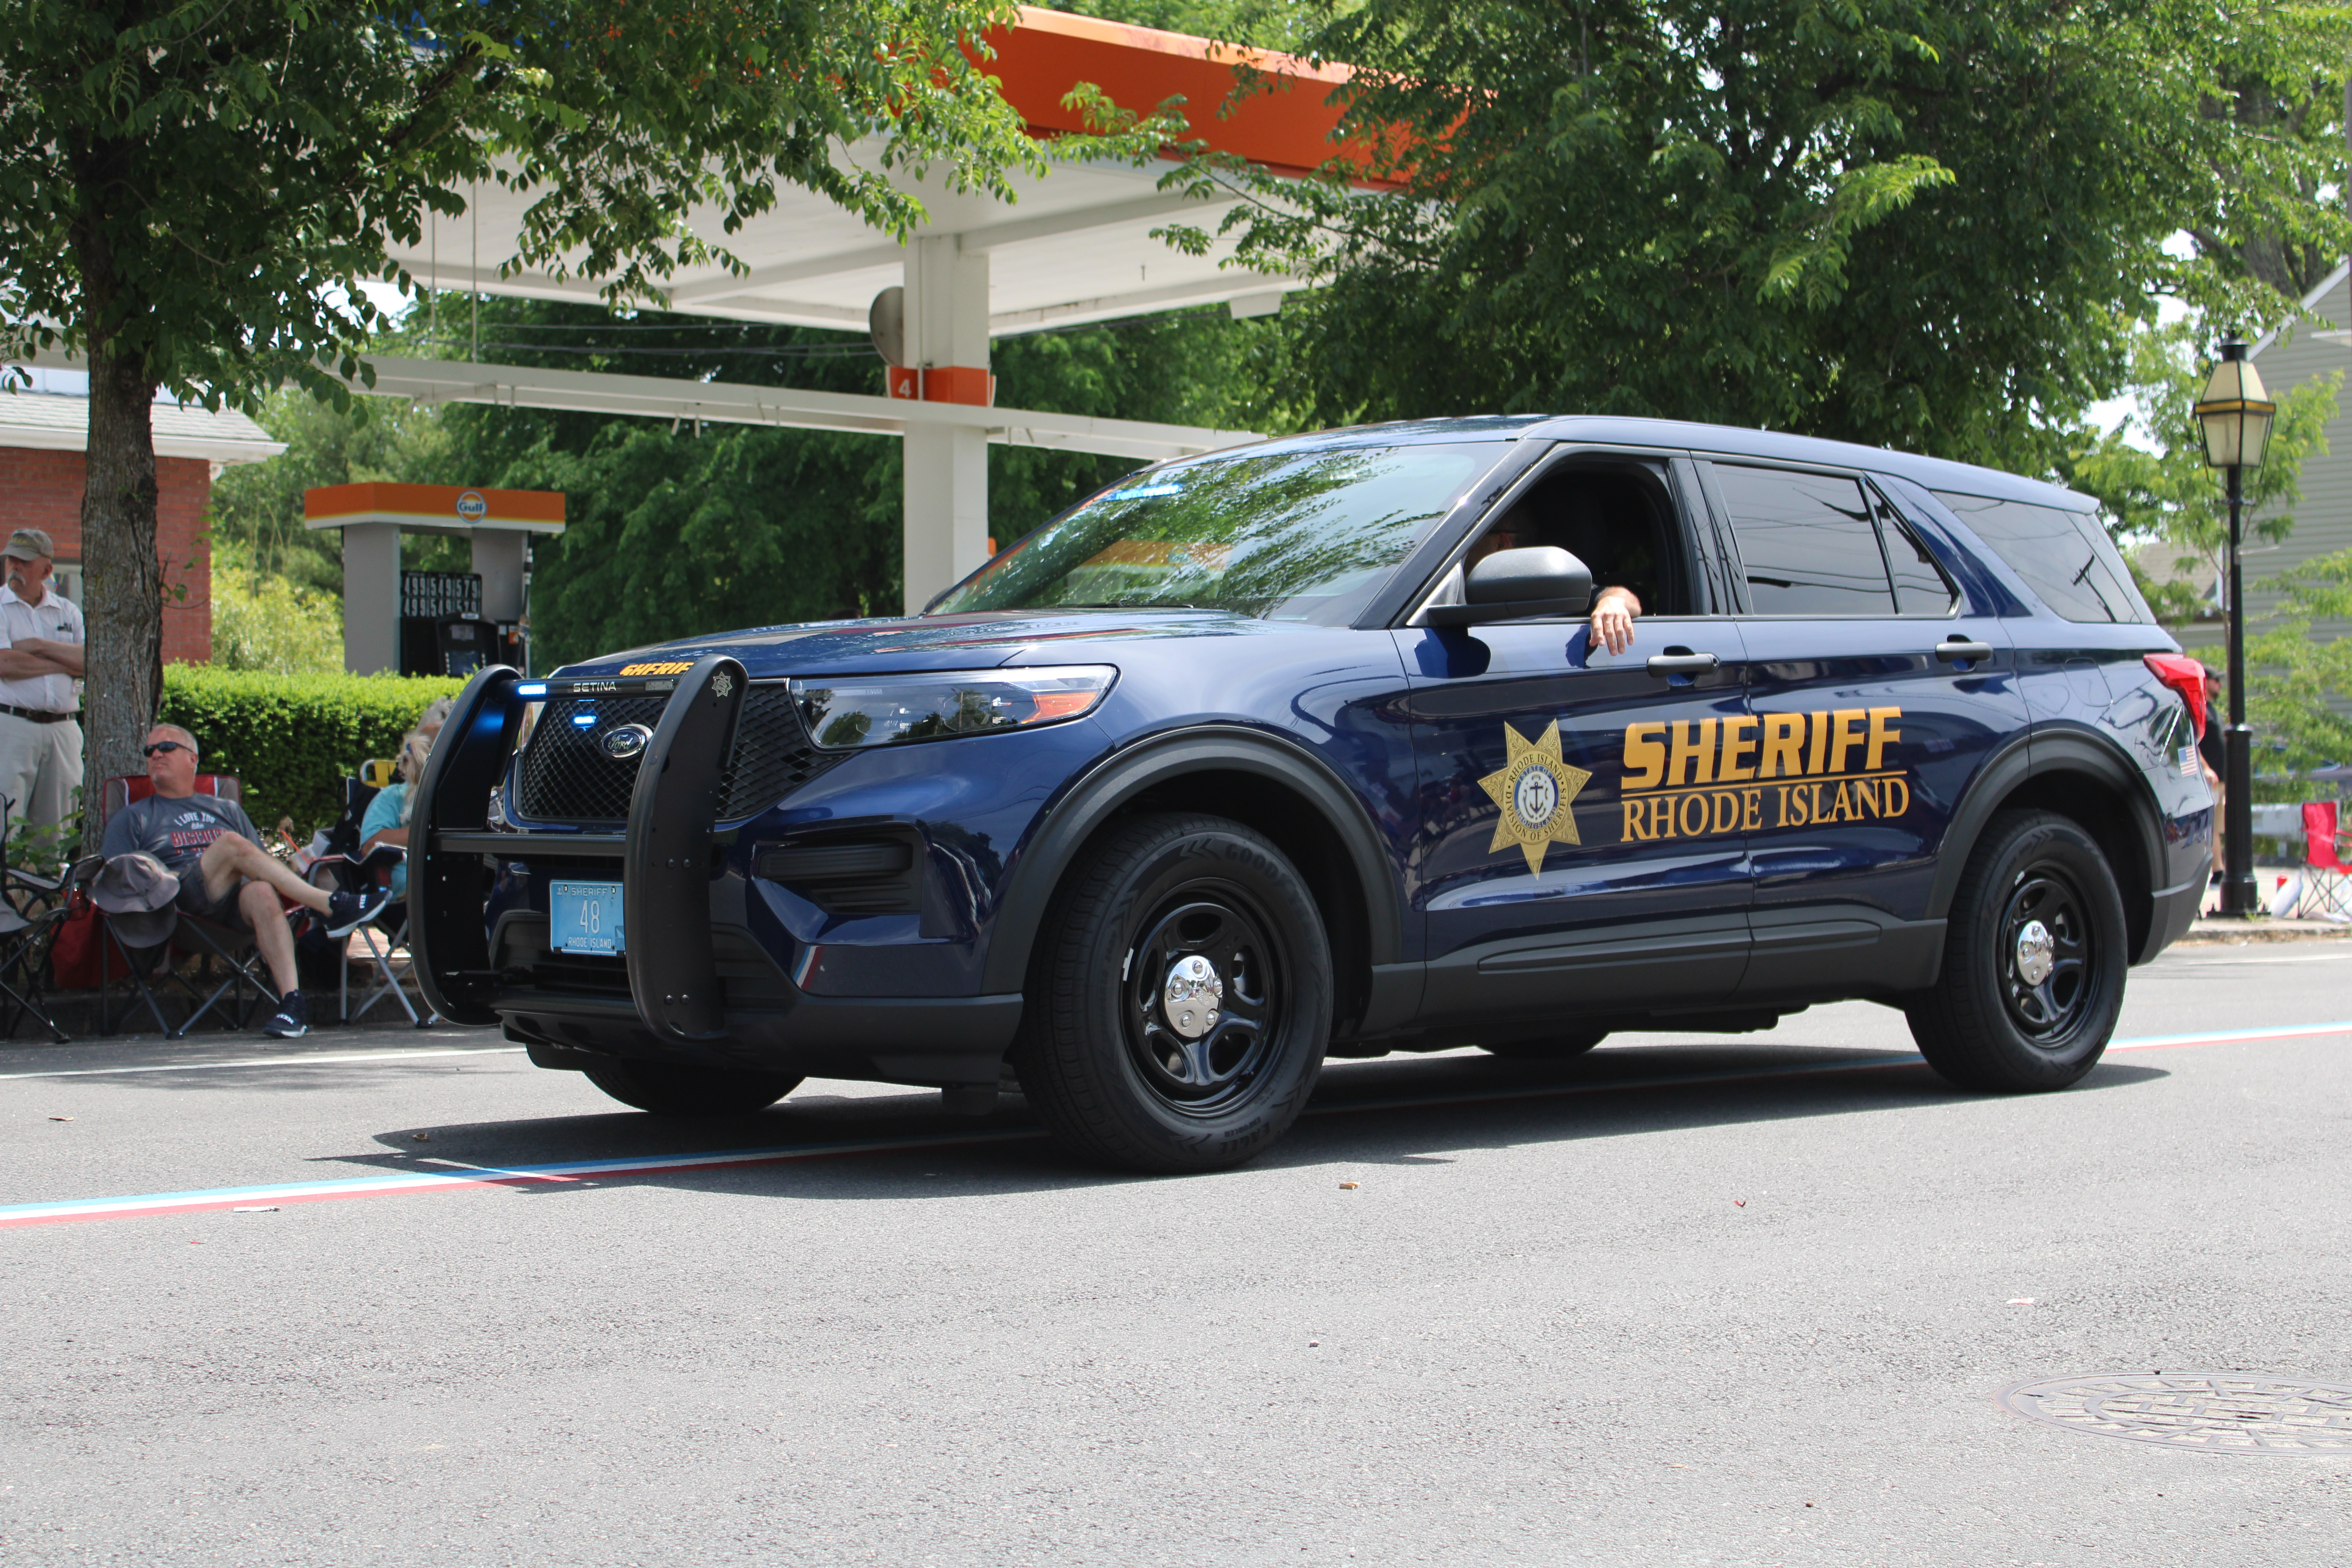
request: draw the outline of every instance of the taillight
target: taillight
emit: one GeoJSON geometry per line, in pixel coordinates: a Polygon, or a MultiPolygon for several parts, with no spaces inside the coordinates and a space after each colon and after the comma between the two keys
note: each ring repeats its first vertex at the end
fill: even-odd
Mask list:
{"type": "Polygon", "coordinates": [[[2152,653],[2144,655],[2144,663],[2161,683],[2179,693],[2188,707],[2197,739],[2203,741],[2207,725],[2207,673],[2200,662],[2185,655],[2152,653]]]}

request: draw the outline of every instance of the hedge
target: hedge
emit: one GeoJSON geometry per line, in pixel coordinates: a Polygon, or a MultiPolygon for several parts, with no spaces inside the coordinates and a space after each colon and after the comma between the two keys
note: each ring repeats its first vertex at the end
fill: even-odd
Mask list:
{"type": "Polygon", "coordinates": [[[281,816],[291,816],[299,837],[331,821],[341,810],[341,782],[369,758],[393,758],[402,737],[433,700],[459,691],[461,679],[278,674],[232,670],[211,665],[167,665],[158,721],[180,725],[197,736],[204,772],[236,774],[242,782],[246,810],[266,835],[281,816]]]}

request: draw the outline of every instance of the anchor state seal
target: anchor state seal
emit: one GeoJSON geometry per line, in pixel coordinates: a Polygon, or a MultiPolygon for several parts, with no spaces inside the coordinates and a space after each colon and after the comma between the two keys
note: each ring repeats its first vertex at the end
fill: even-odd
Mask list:
{"type": "Polygon", "coordinates": [[[1592,774],[1564,762],[1556,720],[1532,742],[1507,723],[1504,727],[1507,749],[1507,763],[1500,771],[1479,779],[1480,786],[1500,808],[1489,854],[1515,843],[1524,853],[1531,875],[1539,872],[1547,847],[1555,842],[1581,845],[1571,804],[1592,774]]]}

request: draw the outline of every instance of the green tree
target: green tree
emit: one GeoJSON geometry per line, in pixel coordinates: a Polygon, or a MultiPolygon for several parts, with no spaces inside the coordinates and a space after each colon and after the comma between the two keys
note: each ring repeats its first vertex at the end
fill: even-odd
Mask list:
{"type": "MultiPolygon", "coordinates": [[[[2143,327],[2132,334],[2126,387],[2138,411],[2105,432],[2084,430],[2081,444],[2057,457],[2056,478],[2102,501],[2105,520],[2159,617],[2171,623],[2190,620],[2200,612],[2199,597],[2182,577],[2198,564],[2224,567],[2228,526],[2226,498],[2218,471],[2207,466],[2200,431],[2191,413],[2213,363],[2194,323],[2182,321],[2143,327]],[[2143,570],[2135,547],[2153,542],[2168,547],[2175,574],[2160,581],[2143,570]]],[[[2302,463],[2328,450],[2324,429],[2336,414],[2343,378],[2339,372],[2275,395],[2280,405],[2263,465],[2245,474],[2243,524],[2247,542],[2281,541],[2293,530],[2302,463]]]]}
{"type": "Polygon", "coordinates": [[[238,552],[249,570],[262,577],[281,577],[300,589],[341,598],[342,578],[340,532],[309,530],[303,524],[303,492],[309,489],[366,481],[432,483],[468,482],[436,411],[387,399],[338,405],[289,388],[266,397],[255,417],[288,451],[267,462],[231,468],[214,483],[208,528],[216,574],[225,556],[238,552]]]}
{"type": "Polygon", "coordinates": [[[467,183],[488,180],[531,195],[516,260],[542,270],[600,279],[612,300],[640,298],[681,261],[729,257],[723,237],[772,205],[780,182],[818,190],[885,228],[903,230],[919,209],[887,176],[894,164],[940,161],[962,182],[1003,191],[1004,170],[1041,156],[960,46],[1006,12],[995,0],[888,0],[846,7],[811,0],[743,0],[723,6],[630,5],[625,0],[418,0],[394,12],[338,0],[13,0],[0,45],[0,321],[37,324],[19,335],[80,353],[92,377],[83,534],[88,579],[93,772],[130,773],[159,688],[161,584],[154,545],[156,490],[149,407],[155,390],[247,407],[286,383],[338,401],[381,317],[357,285],[394,276],[386,241],[415,242],[424,211],[459,215],[467,183]],[[834,150],[873,134],[885,138],[880,158],[837,164],[834,150]],[[704,206],[723,215],[721,237],[701,238],[686,219],[704,206]]]}
{"type": "Polygon", "coordinates": [[[2255,113],[2210,112],[2254,60],[2311,103],[2342,84],[2346,34],[2341,13],[2233,3],[2221,18],[2184,0],[2100,0],[2056,7],[2022,0],[1936,5],[1922,0],[1577,0],[1539,7],[1498,0],[1370,0],[1326,13],[1311,48],[1357,67],[1343,121],[1364,162],[1336,161],[1321,181],[1285,184],[1209,154],[1195,159],[1190,181],[1248,195],[1228,223],[1248,260],[1310,268],[1329,281],[1303,309],[1302,351],[1318,420],[1517,409],[1662,416],[1801,431],[2046,473],[2074,438],[2084,410],[2121,384],[2133,326],[2166,290],[2250,327],[2279,320],[2293,308],[2250,270],[2250,237],[2284,252],[2343,255],[2352,226],[2306,195],[2344,182],[2343,147],[2313,132],[2280,136],[2255,113]],[[2176,258],[2165,242],[2184,228],[2209,237],[2212,249],[2176,258]],[[1384,195],[1347,184],[1367,171],[1401,182],[1384,195]]]}

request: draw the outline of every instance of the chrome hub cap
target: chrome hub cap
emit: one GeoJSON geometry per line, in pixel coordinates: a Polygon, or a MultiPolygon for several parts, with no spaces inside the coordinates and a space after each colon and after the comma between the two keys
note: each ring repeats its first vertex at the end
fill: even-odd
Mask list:
{"type": "Polygon", "coordinates": [[[2030,987],[2037,987],[2049,978],[2055,965],[2054,941],[2049,930],[2038,920],[2029,920],[2017,934],[2015,961],[2018,976],[2030,987]]]}
{"type": "Polygon", "coordinates": [[[1143,923],[1121,974],[1124,1022],[1130,1060],[1145,1086],[1168,1108],[1186,1115],[1215,1115],[1252,1094],[1265,1069],[1278,1059],[1284,1003],[1279,947],[1244,895],[1216,879],[1204,878],[1172,892],[1143,923]]]}
{"type": "Polygon", "coordinates": [[[1161,994],[1162,1006],[1169,1028],[1186,1040],[1196,1040],[1210,1031],[1218,1021],[1225,987],[1214,966],[1205,958],[1196,954],[1180,960],[1169,969],[1161,994]]]}

